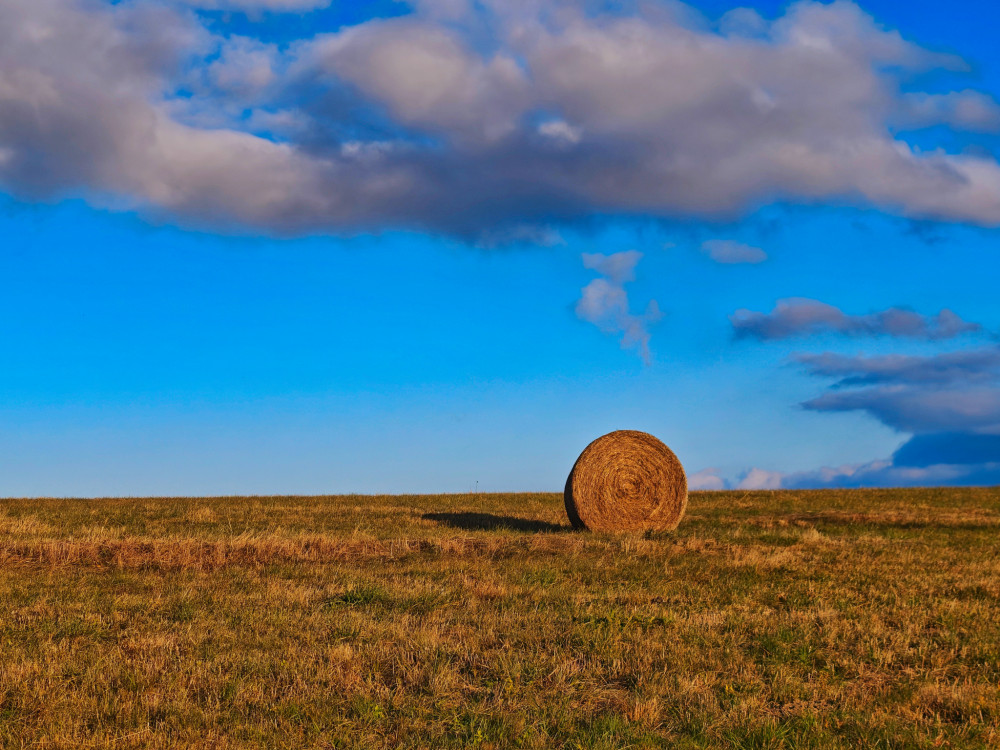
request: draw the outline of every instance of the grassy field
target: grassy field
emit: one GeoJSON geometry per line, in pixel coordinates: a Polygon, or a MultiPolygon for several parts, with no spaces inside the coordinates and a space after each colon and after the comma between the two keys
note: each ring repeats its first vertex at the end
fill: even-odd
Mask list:
{"type": "Polygon", "coordinates": [[[939,489],[806,492],[695,493],[677,532],[636,537],[600,536],[570,531],[558,494],[521,495],[67,500],[0,500],[0,747],[190,747],[879,748],[1000,747],[1000,489],[939,489]]]}

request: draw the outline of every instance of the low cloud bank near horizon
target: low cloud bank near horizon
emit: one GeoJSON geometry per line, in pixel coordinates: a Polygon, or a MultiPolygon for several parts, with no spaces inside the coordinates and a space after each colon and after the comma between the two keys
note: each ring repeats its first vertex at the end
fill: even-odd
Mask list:
{"type": "Polygon", "coordinates": [[[927,485],[1000,485],[1000,346],[994,346],[923,356],[900,355],[852,356],[830,353],[794,355],[793,360],[808,374],[833,380],[828,391],[800,405],[807,410],[830,413],[860,411],[907,436],[891,457],[870,462],[791,473],[751,469],[735,482],[725,480],[715,469],[692,474],[692,489],[749,489],[918,486],[927,485]]]}
{"type": "Polygon", "coordinates": [[[732,219],[768,201],[850,203],[918,219],[1000,225],[1000,164],[985,152],[915,149],[895,134],[901,128],[938,126],[975,132],[1000,130],[1000,106],[981,91],[921,92],[918,83],[927,72],[968,68],[959,58],[929,51],[884,28],[852,2],[798,2],[772,21],[743,8],[713,24],[684,4],[619,6],[615,4],[424,0],[403,17],[378,18],[280,43],[216,33],[196,8],[302,12],[329,4],[316,0],[215,0],[96,2],[89,0],[8,0],[0,5],[0,187],[28,201],[81,195],[95,205],[139,210],[190,226],[276,234],[335,233],[404,228],[479,238],[604,215],[732,219]]]}

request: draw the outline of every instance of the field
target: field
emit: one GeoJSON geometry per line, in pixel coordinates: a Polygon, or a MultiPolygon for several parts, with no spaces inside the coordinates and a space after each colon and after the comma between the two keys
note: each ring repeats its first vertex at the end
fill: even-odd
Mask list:
{"type": "Polygon", "coordinates": [[[1000,489],[695,493],[677,532],[631,537],[600,536],[569,530],[559,494],[181,499],[0,500],[0,746],[7,748],[241,747],[816,748],[1000,747],[1000,489]]]}

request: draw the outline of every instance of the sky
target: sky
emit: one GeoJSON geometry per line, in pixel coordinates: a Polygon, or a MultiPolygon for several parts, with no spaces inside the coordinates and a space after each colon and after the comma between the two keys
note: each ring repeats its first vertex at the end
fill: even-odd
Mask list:
{"type": "Polygon", "coordinates": [[[557,491],[582,448],[611,429],[641,429],[660,437],[678,454],[694,489],[1000,484],[1000,52],[994,39],[1000,8],[993,2],[704,2],[565,0],[371,0],[5,0],[0,6],[0,497],[557,491]]]}

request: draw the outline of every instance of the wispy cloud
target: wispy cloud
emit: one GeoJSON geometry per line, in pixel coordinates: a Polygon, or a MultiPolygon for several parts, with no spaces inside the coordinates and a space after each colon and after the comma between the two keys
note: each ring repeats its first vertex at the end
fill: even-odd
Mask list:
{"type": "Polygon", "coordinates": [[[902,101],[903,106],[898,118],[899,124],[905,127],[923,127],[945,123],[967,130],[993,132],[1000,130],[1000,106],[991,98],[979,92],[973,91],[962,91],[943,94],[932,94],[920,92],[904,96],[902,101]]]}
{"type": "Polygon", "coordinates": [[[642,253],[631,250],[608,255],[584,253],[582,257],[584,266],[599,273],[602,278],[595,279],[585,286],[576,305],[576,313],[579,318],[595,325],[604,332],[610,334],[621,334],[621,348],[636,348],[646,365],[651,363],[649,326],[661,319],[662,315],[655,300],[651,300],[642,314],[631,313],[629,298],[624,286],[635,278],[635,269],[642,257],[642,253]]]}
{"type": "Polygon", "coordinates": [[[1000,433],[1000,346],[925,356],[849,357],[827,353],[816,355],[795,355],[794,360],[802,364],[811,375],[840,378],[831,390],[802,404],[805,408],[816,411],[864,411],[893,429],[914,433],[947,432],[976,432],[1000,433]]]}
{"type": "Polygon", "coordinates": [[[1000,346],[943,353],[931,356],[898,355],[866,356],[845,355],[828,352],[817,354],[800,353],[793,355],[792,359],[803,366],[808,373],[815,376],[837,378],[836,386],[893,385],[927,385],[938,386],[958,383],[963,385],[994,381],[1000,376],[1000,346]]]}
{"type": "Polygon", "coordinates": [[[766,260],[768,256],[762,249],[735,241],[727,240],[710,240],[702,243],[702,251],[708,255],[714,261],[725,264],[759,264],[766,260]]]}
{"type": "Polygon", "coordinates": [[[850,315],[832,305],[806,298],[780,299],[770,313],[757,312],[746,309],[737,310],[730,318],[735,335],[739,338],[755,338],[761,340],[773,340],[827,333],[834,333],[852,336],[884,336],[903,337],[926,340],[939,340],[953,338],[963,334],[979,332],[983,328],[978,324],[966,321],[946,308],[934,316],[925,316],[910,310],[896,307],[882,311],[861,315],[850,315]]]}
{"type": "Polygon", "coordinates": [[[798,2],[773,21],[748,13],[733,15],[717,29],[684,5],[629,4],[597,13],[583,0],[558,3],[422,0],[408,16],[372,19],[273,45],[216,34],[192,7],[297,12],[329,4],[320,0],[201,0],[113,3],[78,0],[4,0],[0,13],[0,186],[26,199],[79,195],[94,203],[136,208],[197,225],[277,233],[338,232],[404,227],[474,236],[535,223],[543,225],[613,215],[734,217],[776,196],[792,201],[854,200],[909,217],[1000,225],[1000,166],[992,155],[911,148],[891,127],[902,120],[956,128],[990,128],[999,108],[985,95],[967,91],[922,93],[903,78],[913,71],[960,70],[961,60],[923,49],[877,23],[851,2],[798,2]]]}
{"type": "Polygon", "coordinates": [[[863,411],[889,426],[902,432],[922,432],[936,430],[1000,430],[1000,389],[992,387],[953,387],[945,388],[910,386],[882,386],[857,390],[828,392],[803,403],[803,407],[811,411],[831,412],[863,411]]]}

